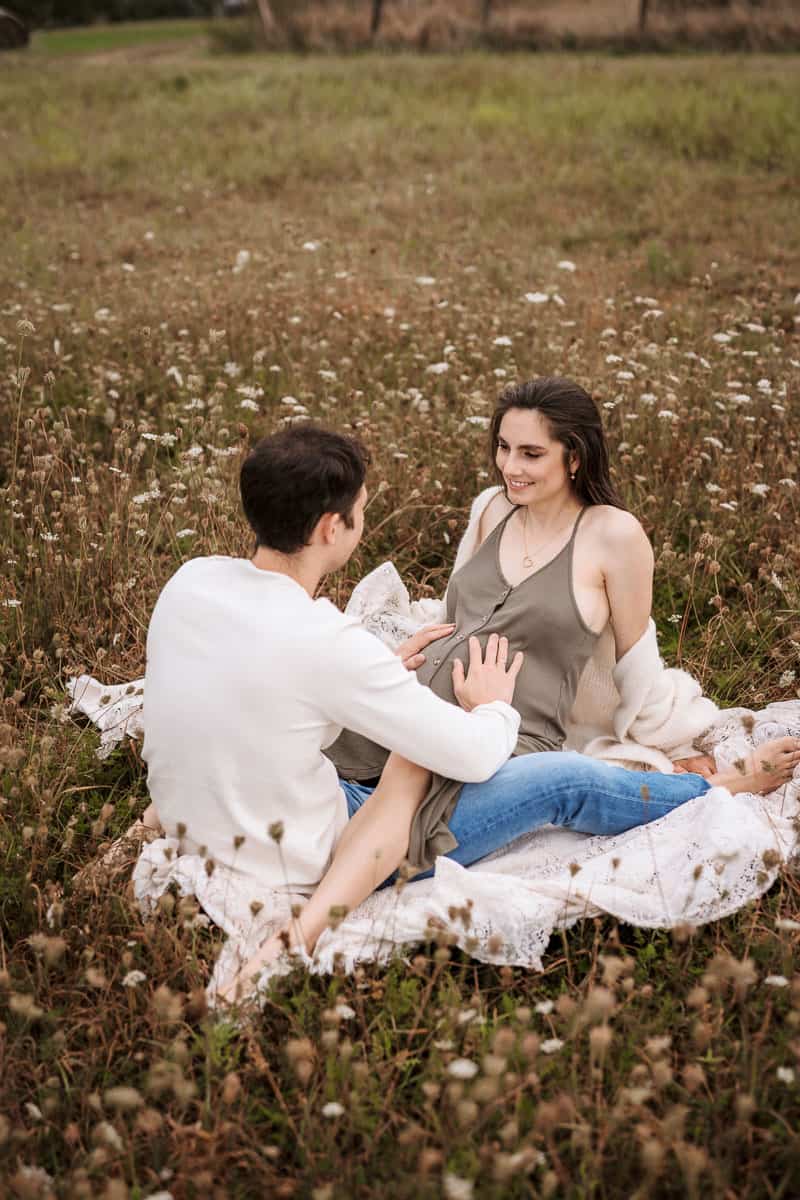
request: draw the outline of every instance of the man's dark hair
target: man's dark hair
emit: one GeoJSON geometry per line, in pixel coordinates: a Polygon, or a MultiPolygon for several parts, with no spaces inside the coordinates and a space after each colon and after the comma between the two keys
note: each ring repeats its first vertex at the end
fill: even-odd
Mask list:
{"type": "Polygon", "coordinates": [[[352,509],[364,483],[369,454],[357,439],[305,422],[261,439],[243,462],[240,474],[240,492],[245,515],[256,536],[257,544],[285,554],[295,553],[308,543],[318,521],[326,513],[340,514],[349,529],[353,526],[352,509]]]}

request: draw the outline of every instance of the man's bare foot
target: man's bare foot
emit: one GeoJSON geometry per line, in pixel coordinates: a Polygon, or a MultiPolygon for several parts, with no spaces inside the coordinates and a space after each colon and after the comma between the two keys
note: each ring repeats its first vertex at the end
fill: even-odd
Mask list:
{"type": "Polygon", "coordinates": [[[733,794],[745,792],[759,794],[768,794],[789,781],[800,764],[800,739],[791,737],[781,737],[763,743],[739,762],[707,778],[710,785],[724,787],[733,794]]]}
{"type": "Polygon", "coordinates": [[[141,819],[143,824],[147,828],[161,832],[161,824],[154,804],[152,802],[145,811],[141,819]]]}
{"type": "Polygon", "coordinates": [[[265,969],[275,965],[284,955],[288,967],[293,957],[304,953],[304,948],[299,945],[296,939],[291,944],[287,930],[281,930],[265,941],[258,950],[232,978],[217,990],[217,998],[231,1004],[247,998],[253,990],[256,977],[265,969]]]}

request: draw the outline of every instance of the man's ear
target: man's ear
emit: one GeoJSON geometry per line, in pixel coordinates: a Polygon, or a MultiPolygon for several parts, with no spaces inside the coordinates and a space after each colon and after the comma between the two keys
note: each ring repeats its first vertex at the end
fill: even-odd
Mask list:
{"type": "Polygon", "coordinates": [[[331,512],[324,514],[319,520],[312,536],[312,542],[318,539],[320,544],[324,546],[330,546],[335,544],[337,540],[339,532],[339,527],[341,523],[341,515],[331,512]]]}

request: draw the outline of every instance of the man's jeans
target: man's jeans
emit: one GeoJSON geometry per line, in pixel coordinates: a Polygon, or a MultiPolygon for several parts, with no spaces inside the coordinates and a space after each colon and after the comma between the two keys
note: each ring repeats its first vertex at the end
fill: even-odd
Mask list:
{"type": "MultiPolygon", "coordinates": [[[[617,834],[658,819],[689,800],[705,793],[710,785],[700,775],[685,773],[669,775],[655,772],[630,771],[574,752],[539,752],[511,758],[487,782],[464,784],[448,826],[459,843],[447,856],[465,867],[544,825],[554,825],[589,834],[617,834]]],[[[375,788],[343,780],[350,818],[361,806],[375,788]]],[[[415,878],[433,875],[432,869],[415,878]]]]}

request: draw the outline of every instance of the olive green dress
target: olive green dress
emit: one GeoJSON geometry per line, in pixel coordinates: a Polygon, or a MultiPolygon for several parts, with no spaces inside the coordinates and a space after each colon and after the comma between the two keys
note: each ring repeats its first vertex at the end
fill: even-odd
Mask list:
{"type": "MultiPolygon", "coordinates": [[[[565,738],[565,724],[574,703],[579,679],[599,636],[584,624],[574,597],[572,564],[575,538],[584,510],[579,513],[567,544],[556,556],[513,588],[503,576],[499,554],[501,537],[514,508],[490,534],[472,558],[451,578],[446,596],[447,621],[456,624],[453,634],[430,645],[426,661],[416,672],[418,679],[443,699],[457,704],[452,683],[452,663],[458,658],[468,667],[468,638],[477,636],[483,650],[490,633],[509,638],[509,662],[518,650],[524,651],[524,661],[516,682],[513,703],[522,718],[515,754],[560,750],[565,738]]],[[[417,872],[429,868],[437,856],[448,853],[457,843],[447,825],[463,784],[434,774],[426,797],[415,816],[411,830],[408,860],[417,872]]],[[[346,731],[326,751],[343,779],[365,780],[380,775],[389,752],[362,736],[346,731]]]]}

